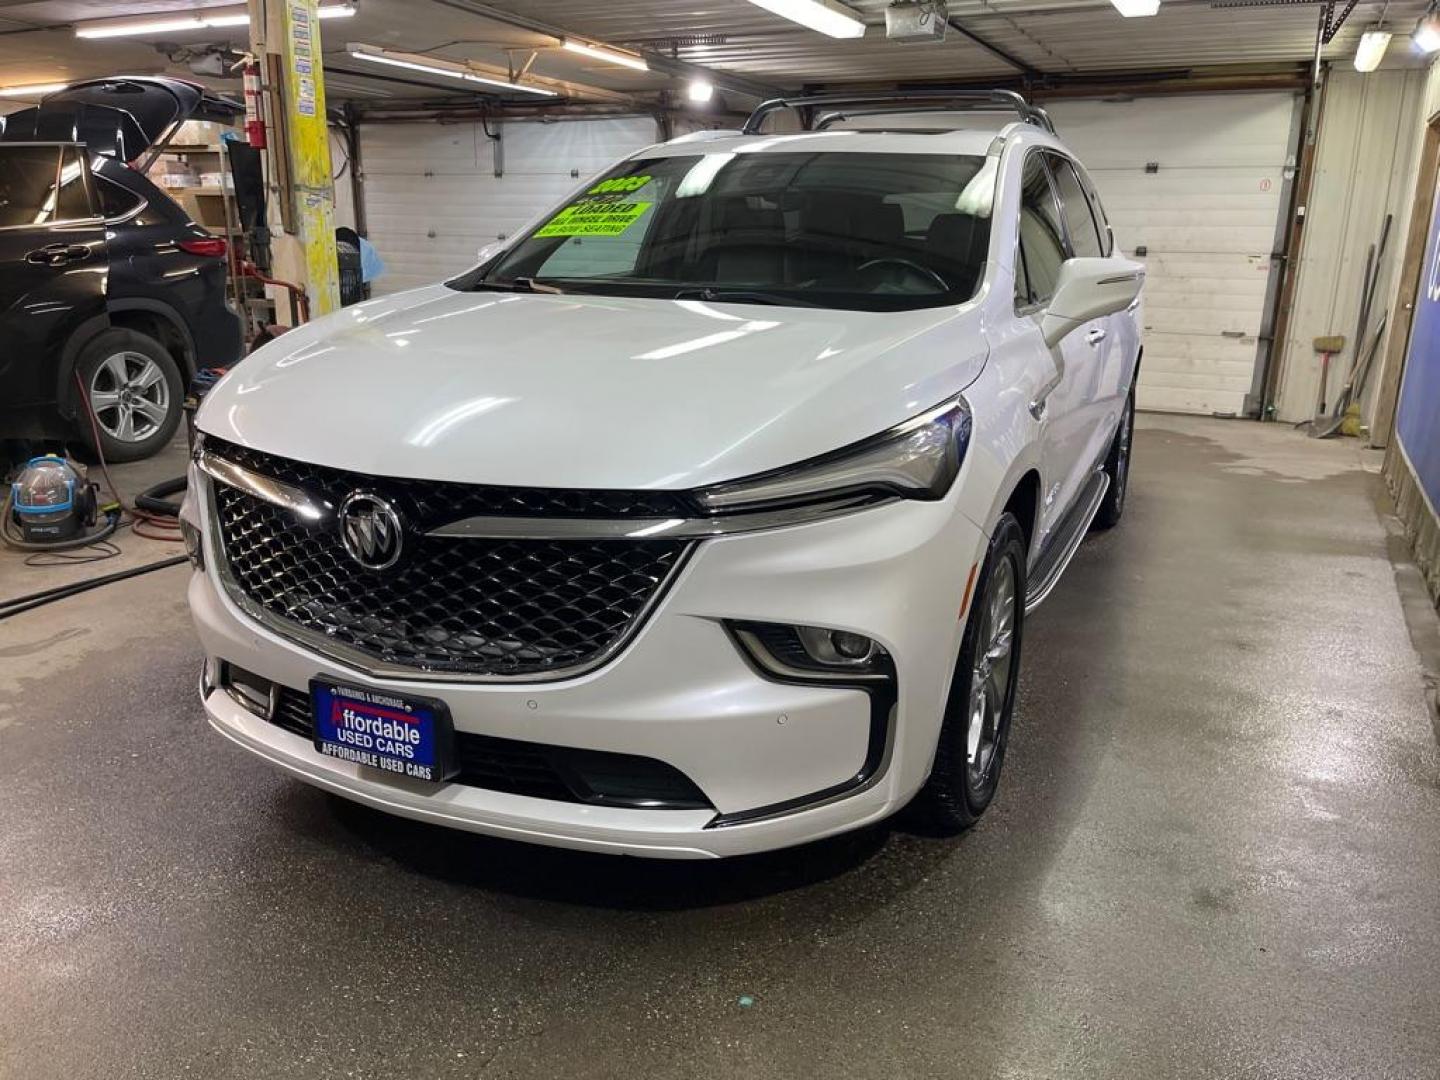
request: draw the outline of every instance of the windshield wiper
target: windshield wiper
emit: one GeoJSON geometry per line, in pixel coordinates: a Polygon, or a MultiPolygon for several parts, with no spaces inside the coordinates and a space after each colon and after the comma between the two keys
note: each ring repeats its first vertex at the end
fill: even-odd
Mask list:
{"type": "Polygon", "coordinates": [[[563,294],[564,290],[554,285],[538,281],[528,277],[518,277],[507,281],[481,279],[472,283],[471,288],[530,293],[557,294],[563,294]]]}
{"type": "Polygon", "coordinates": [[[674,299],[697,299],[709,302],[729,302],[752,303],[782,306],[813,307],[822,306],[814,302],[787,295],[753,290],[704,287],[689,287],[678,290],[674,295],[674,299]]]}

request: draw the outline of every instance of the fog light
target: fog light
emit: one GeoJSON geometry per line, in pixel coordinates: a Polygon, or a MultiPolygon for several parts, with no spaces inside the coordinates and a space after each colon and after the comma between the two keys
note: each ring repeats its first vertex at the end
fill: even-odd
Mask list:
{"type": "Polygon", "coordinates": [[[831,634],[831,641],[837,653],[844,658],[852,660],[866,660],[873,652],[875,645],[872,640],[862,635],[844,631],[836,631],[831,634]]]}
{"type": "Polygon", "coordinates": [[[187,555],[193,567],[197,569],[204,569],[203,542],[200,530],[188,521],[180,519],[180,528],[187,555]]]}
{"type": "Polygon", "coordinates": [[[795,628],[802,645],[811,658],[824,665],[843,667],[865,666],[874,656],[878,646],[873,640],[863,635],[853,632],[805,626],[795,628]]]}
{"type": "Polygon", "coordinates": [[[808,626],[761,623],[739,622],[729,624],[732,633],[745,652],[765,671],[788,680],[797,678],[842,684],[855,681],[890,680],[894,674],[894,665],[886,649],[869,637],[855,632],[808,626]]]}

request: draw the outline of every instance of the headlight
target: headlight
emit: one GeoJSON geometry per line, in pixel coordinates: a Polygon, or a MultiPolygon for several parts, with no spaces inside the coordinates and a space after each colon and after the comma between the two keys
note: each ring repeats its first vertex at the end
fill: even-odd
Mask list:
{"type": "Polygon", "coordinates": [[[955,479],[967,448],[971,431],[971,413],[964,398],[956,398],[873,438],[798,465],[697,491],[695,496],[708,513],[716,515],[781,509],[842,501],[848,506],[894,498],[936,501],[944,496],[955,479]]]}

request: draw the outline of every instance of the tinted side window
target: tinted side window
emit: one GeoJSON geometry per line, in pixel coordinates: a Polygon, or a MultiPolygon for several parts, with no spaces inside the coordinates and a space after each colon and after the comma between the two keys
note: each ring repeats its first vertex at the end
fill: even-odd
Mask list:
{"type": "Polygon", "coordinates": [[[59,149],[52,146],[15,147],[0,147],[0,227],[47,223],[53,219],[54,205],[53,200],[59,165],[59,149]]]}
{"type": "Polygon", "coordinates": [[[1073,168],[1068,160],[1057,155],[1048,155],[1064,213],[1074,255],[1080,257],[1099,257],[1102,253],[1101,240],[1086,197],[1073,168]]]}
{"type": "Polygon", "coordinates": [[[60,185],[55,204],[54,219],[58,221],[78,221],[92,217],[89,197],[86,188],[83,162],[76,149],[66,149],[59,179],[60,185]]]}
{"type": "Polygon", "coordinates": [[[142,201],[140,197],[122,188],[117,184],[101,176],[95,176],[94,180],[102,215],[108,220],[124,217],[135,210],[142,201]]]}
{"type": "Polygon", "coordinates": [[[1113,241],[1110,232],[1108,220],[1098,194],[1090,177],[1083,167],[1075,166],[1081,184],[1089,201],[1096,223],[1099,228],[1101,242],[1103,253],[1108,256],[1112,253],[1113,241]]]}
{"type": "Polygon", "coordinates": [[[1019,228],[1019,241],[1027,279],[1030,303],[1043,303],[1053,295],[1060,268],[1066,257],[1062,229],[1047,170],[1040,154],[1031,154],[1027,159],[1022,181],[1022,195],[1019,228]]]}

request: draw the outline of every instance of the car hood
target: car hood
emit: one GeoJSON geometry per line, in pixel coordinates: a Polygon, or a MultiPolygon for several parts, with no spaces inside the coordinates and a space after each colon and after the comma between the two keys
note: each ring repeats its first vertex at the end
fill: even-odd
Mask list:
{"type": "Polygon", "coordinates": [[[653,489],[688,488],[788,465],[876,434],[959,391],[979,374],[986,352],[976,306],[884,313],[595,296],[467,292],[436,285],[354,306],[284,335],[247,358],[210,391],[196,421],[205,433],[289,458],[371,474],[520,486],[653,489]]]}

